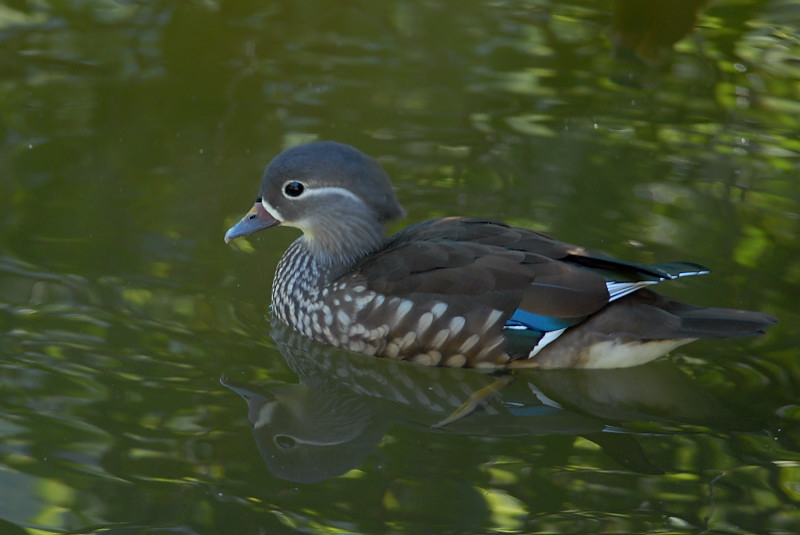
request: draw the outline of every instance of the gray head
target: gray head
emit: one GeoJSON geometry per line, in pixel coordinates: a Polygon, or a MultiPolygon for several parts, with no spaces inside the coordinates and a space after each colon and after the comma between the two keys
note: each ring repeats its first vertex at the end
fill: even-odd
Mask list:
{"type": "Polygon", "coordinates": [[[282,152],[271,161],[264,172],[256,204],[246,216],[226,234],[226,241],[279,224],[296,227],[304,232],[303,240],[318,261],[327,264],[347,264],[380,247],[383,242],[383,228],[386,222],[402,217],[404,213],[394,194],[388,175],[376,161],[349,145],[327,141],[292,147],[282,152]]]}

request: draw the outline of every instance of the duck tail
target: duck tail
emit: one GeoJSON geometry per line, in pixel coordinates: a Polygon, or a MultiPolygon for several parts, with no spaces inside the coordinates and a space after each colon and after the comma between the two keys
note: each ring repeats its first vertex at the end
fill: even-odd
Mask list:
{"type": "Polygon", "coordinates": [[[679,303],[685,310],[671,311],[682,320],[680,328],[676,332],[676,336],[685,336],[695,338],[720,338],[754,336],[765,333],[765,329],[777,323],[777,318],[762,312],[723,308],[711,308],[695,307],[679,303]]]}

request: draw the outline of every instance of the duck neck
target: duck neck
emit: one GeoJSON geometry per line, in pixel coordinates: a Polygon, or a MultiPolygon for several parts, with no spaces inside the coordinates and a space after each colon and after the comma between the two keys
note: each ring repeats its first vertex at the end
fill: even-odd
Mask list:
{"type": "Polygon", "coordinates": [[[333,217],[315,216],[313,226],[300,226],[304,233],[300,240],[313,260],[318,266],[335,271],[340,268],[344,273],[365,256],[377,250],[384,245],[383,226],[370,217],[366,217],[358,211],[340,213],[333,217]]]}

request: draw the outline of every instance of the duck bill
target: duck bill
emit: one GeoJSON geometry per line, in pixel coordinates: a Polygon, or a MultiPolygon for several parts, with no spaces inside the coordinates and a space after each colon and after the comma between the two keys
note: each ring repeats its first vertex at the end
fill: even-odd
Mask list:
{"type": "Polygon", "coordinates": [[[272,227],[281,223],[268,212],[264,208],[260,202],[256,202],[251,210],[237,223],[227,231],[224,237],[225,243],[228,243],[234,239],[251,234],[257,231],[272,227]]]}

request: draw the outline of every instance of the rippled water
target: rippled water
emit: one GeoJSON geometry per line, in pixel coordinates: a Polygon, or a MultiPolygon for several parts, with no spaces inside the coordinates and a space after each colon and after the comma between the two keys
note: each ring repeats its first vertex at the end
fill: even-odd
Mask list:
{"type": "Polygon", "coordinates": [[[0,8],[0,329],[0,533],[535,533],[797,533],[800,529],[800,366],[798,316],[800,197],[800,9],[793,1],[639,2],[461,2],[443,0],[419,3],[309,2],[10,2],[0,8]],[[688,260],[709,265],[713,274],[675,283],[664,291],[692,302],[767,311],[781,322],[762,338],[693,343],[650,365],[626,370],[521,372],[485,408],[447,425],[440,425],[472,392],[493,385],[498,378],[468,370],[439,370],[374,359],[318,346],[268,321],[268,293],[275,262],[296,233],[276,228],[234,248],[222,244],[222,233],[251,206],[264,164],[284,147],[310,139],[335,139],[353,144],[381,160],[410,216],[392,229],[431,217],[457,214],[495,217],[635,261],[688,260]]]}

